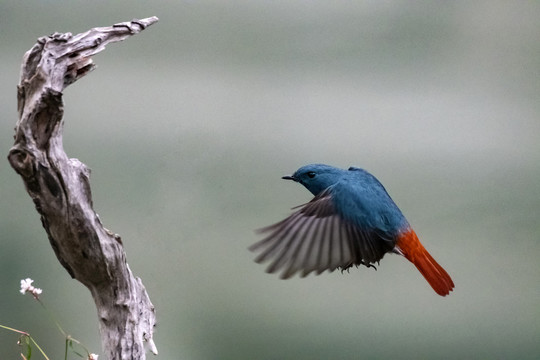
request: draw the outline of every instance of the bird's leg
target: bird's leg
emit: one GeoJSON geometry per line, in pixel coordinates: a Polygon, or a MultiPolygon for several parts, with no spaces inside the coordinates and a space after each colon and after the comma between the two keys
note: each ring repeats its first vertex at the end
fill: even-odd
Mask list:
{"type": "Polygon", "coordinates": [[[351,262],[341,267],[341,272],[342,274],[345,270],[346,271],[349,273],[350,268],[353,267],[353,264],[357,269],[359,265],[367,266],[365,267],[369,268],[373,268],[376,270],[377,270],[376,266],[370,263],[366,263],[361,259],[360,258],[359,263],[355,264],[351,262]]]}
{"type": "Polygon", "coordinates": [[[370,263],[368,263],[364,262],[361,258],[360,263],[356,266],[358,267],[358,265],[363,265],[364,266],[368,268],[374,268],[376,272],[377,269],[376,266],[370,263]]]}

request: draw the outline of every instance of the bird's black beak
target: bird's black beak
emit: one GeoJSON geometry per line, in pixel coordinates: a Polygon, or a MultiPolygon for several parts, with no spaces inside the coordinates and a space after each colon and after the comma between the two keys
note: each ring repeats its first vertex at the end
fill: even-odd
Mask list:
{"type": "Polygon", "coordinates": [[[282,179],[288,180],[292,180],[296,182],[297,180],[297,178],[292,175],[285,175],[287,176],[283,176],[282,179]]]}

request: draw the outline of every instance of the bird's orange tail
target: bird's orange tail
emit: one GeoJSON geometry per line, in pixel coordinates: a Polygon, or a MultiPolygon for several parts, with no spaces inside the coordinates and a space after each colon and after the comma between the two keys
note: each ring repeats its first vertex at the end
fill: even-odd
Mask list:
{"type": "Polygon", "coordinates": [[[402,234],[398,237],[397,246],[404,257],[414,264],[434,290],[441,296],[446,296],[454,287],[454,283],[448,274],[433,258],[427,251],[420,242],[415,232],[411,228],[409,231],[402,234]]]}

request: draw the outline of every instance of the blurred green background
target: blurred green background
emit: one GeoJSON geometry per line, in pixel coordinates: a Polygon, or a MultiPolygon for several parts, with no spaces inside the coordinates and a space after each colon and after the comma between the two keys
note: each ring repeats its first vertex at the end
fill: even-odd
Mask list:
{"type": "MultiPolygon", "coordinates": [[[[94,353],[102,353],[95,310],[89,291],[69,276],[56,259],[28,194],[7,161],[16,119],[16,88],[22,56],[40,37],[55,32],[81,33],[92,27],[156,15],[161,22],[123,43],[112,44],[94,59],[99,69],[65,90],[65,148],[68,156],[80,159],[91,168],[94,204],[106,227],[122,235],[131,270],[142,279],[157,310],[158,324],[154,338],[162,359],[491,359],[536,359],[540,357],[540,40],[540,3],[533,1],[415,1],[173,1],[143,2],[3,0],[0,4],[0,123],[1,127],[0,198],[0,323],[30,332],[53,359],[63,358],[63,340],[38,304],[18,292],[20,279],[30,277],[44,290],[42,298],[70,334],[86,343],[94,353]],[[311,162],[364,167],[381,179],[428,249],[453,277],[457,289],[445,299],[435,294],[415,268],[400,256],[386,256],[377,271],[362,269],[284,281],[264,272],[265,267],[254,263],[247,247],[260,238],[252,231],[288,216],[291,207],[310,200],[311,195],[302,187],[279,178],[311,162]]],[[[0,359],[19,359],[15,334],[0,329],[0,359]]]]}

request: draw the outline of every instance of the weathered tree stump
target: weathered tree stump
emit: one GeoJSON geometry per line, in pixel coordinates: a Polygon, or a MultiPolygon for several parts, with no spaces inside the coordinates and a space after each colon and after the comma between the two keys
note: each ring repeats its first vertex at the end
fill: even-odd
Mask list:
{"type": "Polygon", "coordinates": [[[90,57],[103,50],[108,43],[120,41],[138,33],[158,21],[157,16],[93,29],[74,36],[70,33],[55,33],[47,37],[40,37],[34,47],[24,55],[18,89],[18,111],[19,117],[15,130],[15,145],[10,149],[8,160],[16,172],[22,177],[27,191],[35,205],[57,258],[72,277],[78,280],[90,290],[97,308],[104,356],[108,359],[145,359],[144,341],[148,343],[151,351],[157,355],[157,350],[152,339],[155,322],[155,311],[141,280],[133,275],[128,265],[120,236],[104,228],[93,208],[88,168],[78,160],[68,158],[63,148],[63,113],[62,90],[96,68],[90,57]]]}

